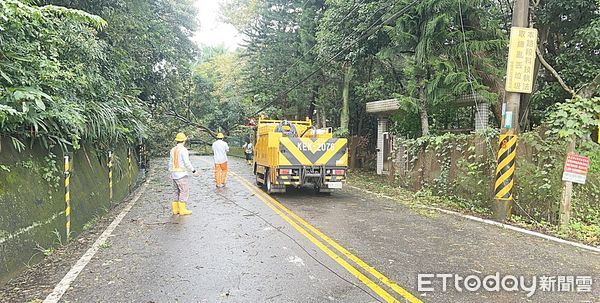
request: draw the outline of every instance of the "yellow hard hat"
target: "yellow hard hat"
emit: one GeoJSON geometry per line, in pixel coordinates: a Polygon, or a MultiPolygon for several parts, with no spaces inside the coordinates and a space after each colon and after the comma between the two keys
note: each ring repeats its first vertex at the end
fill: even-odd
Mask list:
{"type": "Polygon", "coordinates": [[[218,139],[223,139],[224,138],[224,134],[220,132],[219,133],[218,132],[216,136],[217,138],[218,139]]]}
{"type": "Polygon", "coordinates": [[[187,136],[183,133],[181,132],[176,135],[175,141],[180,142],[186,141],[187,140],[187,136]]]}

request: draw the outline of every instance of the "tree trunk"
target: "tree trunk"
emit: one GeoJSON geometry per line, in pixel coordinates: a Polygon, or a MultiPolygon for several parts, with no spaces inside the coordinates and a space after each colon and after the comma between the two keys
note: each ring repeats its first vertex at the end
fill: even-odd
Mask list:
{"type": "Polygon", "coordinates": [[[347,62],[344,66],[345,68],[343,90],[343,98],[341,114],[340,119],[340,126],[342,129],[349,130],[349,101],[350,85],[351,79],[353,75],[353,69],[351,63],[347,62]]]}
{"type": "Polygon", "coordinates": [[[428,115],[426,107],[425,84],[425,80],[421,79],[418,80],[419,88],[419,98],[418,107],[420,115],[421,123],[422,136],[428,136],[429,134],[429,130],[428,115]]]}
{"type": "MultiPolygon", "coordinates": [[[[568,226],[571,216],[572,205],[571,204],[572,198],[573,182],[565,181],[563,186],[563,190],[561,200],[559,217],[560,225],[563,226],[568,226]]],[[[570,135],[569,142],[567,149],[567,155],[570,153],[574,153],[576,149],[576,139],[574,135],[570,135]]]]}
{"type": "Polygon", "coordinates": [[[316,114],[314,123],[313,123],[315,127],[319,128],[321,125],[321,115],[320,113],[321,111],[317,109],[316,112],[316,114]]]}
{"type": "Polygon", "coordinates": [[[359,109],[359,114],[357,124],[357,130],[356,135],[360,137],[361,135],[362,137],[363,126],[364,120],[367,116],[363,111],[362,109],[359,109]]]}
{"type": "MultiPolygon", "coordinates": [[[[419,102],[418,106],[420,115],[421,123],[422,136],[429,136],[429,128],[428,115],[426,106],[425,79],[418,79],[419,91],[419,102]]],[[[423,186],[427,178],[431,164],[430,158],[428,158],[427,153],[427,144],[426,142],[422,145],[421,154],[422,155],[420,173],[420,179],[419,190],[423,186]]]]}
{"type": "Polygon", "coordinates": [[[358,153],[358,149],[356,147],[358,141],[360,137],[359,136],[356,136],[348,138],[349,154],[349,168],[352,169],[356,168],[356,158],[358,153]]]}

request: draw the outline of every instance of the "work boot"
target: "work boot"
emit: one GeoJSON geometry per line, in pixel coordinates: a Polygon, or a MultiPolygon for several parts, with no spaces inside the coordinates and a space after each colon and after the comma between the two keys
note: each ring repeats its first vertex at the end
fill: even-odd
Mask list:
{"type": "Polygon", "coordinates": [[[178,203],[179,209],[179,214],[182,215],[191,215],[192,213],[192,211],[188,210],[186,207],[186,202],[180,202],[178,203]]]}
{"type": "Polygon", "coordinates": [[[179,202],[177,201],[173,201],[172,204],[172,211],[173,215],[175,215],[179,214],[179,202]]]}

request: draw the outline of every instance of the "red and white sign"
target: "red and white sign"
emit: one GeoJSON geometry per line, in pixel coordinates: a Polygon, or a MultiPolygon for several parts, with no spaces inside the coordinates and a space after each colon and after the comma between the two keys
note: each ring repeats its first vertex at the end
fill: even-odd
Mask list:
{"type": "Polygon", "coordinates": [[[574,153],[568,153],[564,169],[562,180],[564,181],[582,184],[586,184],[586,178],[590,163],[590,159],[584,156],[579,155],[574,153]]]}

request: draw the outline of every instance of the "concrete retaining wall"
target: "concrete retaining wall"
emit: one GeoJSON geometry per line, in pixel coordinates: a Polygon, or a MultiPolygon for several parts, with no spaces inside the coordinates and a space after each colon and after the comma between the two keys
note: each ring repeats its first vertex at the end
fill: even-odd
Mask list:
{"type": "MultiPolygon", "coordinates": [[[[32,265],[43,257],[43,250],[58,245],[66,240],[63,165],[63,152],[56,148],[50,152],[38,146],[19,152],[15,150],[9,140],[2,140],[0,154],[0,284],[5,282],[28,265],[32,265]]],[[[123,200],[130,193],[129,185],[136,182],[138,173],[137,162],[133,151],[131,174],[128,170],[127,147],[122,147],[114,150],[113,190],[114,194],[113,205],[109,200],[108,169],[107,164],[108,158],[105,152],[96,150],[89,146],[84,146],[73,154],[71,185],[71,230],[72,238],[76,237],[95,216],[101,216],[117,203],[123,200]]]]}

